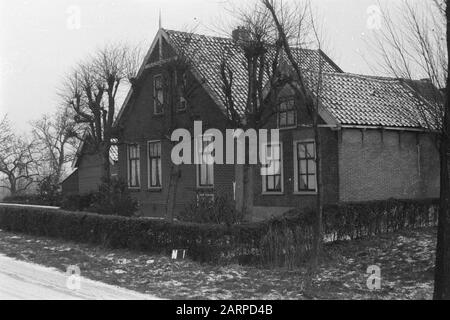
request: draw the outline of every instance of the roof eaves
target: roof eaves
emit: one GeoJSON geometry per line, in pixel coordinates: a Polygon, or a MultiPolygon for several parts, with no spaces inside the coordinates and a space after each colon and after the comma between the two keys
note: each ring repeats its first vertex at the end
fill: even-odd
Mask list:
{"type": "Polygon", "coordinates": [[[339,72],[337,73],[344,73],[344,71],[324,52],[320,49],[318,49],[319,55],[323,58],[332,66],[339,72]]]}

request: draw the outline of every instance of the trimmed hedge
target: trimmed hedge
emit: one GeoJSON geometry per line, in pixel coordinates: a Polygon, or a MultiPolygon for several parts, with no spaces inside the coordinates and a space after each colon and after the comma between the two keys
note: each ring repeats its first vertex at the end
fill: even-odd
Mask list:
{"type": "Polygon", "coordinates": [[[377,234],[394,232],[406,229],[437,225],[439,199],[409,200],[404,200],[390,199],[385,201],[376,201],[352,203],[348,203],[332,206],[326,206],[324,216],[324,231],[325,235],[329,236],[331,241],[336,240],[350,240],[377,235],[377,234]]]}
{"type": "Polygon", "coordinates": [[[33,205],[54,206],[59,206],[60,202],[54,201],[49,201],[46,199],[37,194],[28,194],[24,195],[7,196],[0,202],[7,203],[18,204],[33,205]]]}
{"type": "MultiPolygon", "coordinates": [[[[43,209],[39,208],[5,207],[0,206],[0,228],[6,231],[17,232],[39,236],[58,238],[78,242],[88,243],[113,248],[124,248],[149,252],[167,254],[173,249],[187,249],[189,257],[197,261],[214,263],[231,262],[259,264],[291,267],[300,264],[310,252],[312,241],[312,231],[313,211],[298,212],[294,210],[283,216],[258,223],[238,224],[230,226],[167,221],[144,218],[130,218],[119,216],[101,215],[90,213],[43,209]]],[[[410,228],[435,225],[437,220],[437,200],[388,200],[372,202],[343,204],[335,206],[327,206],[324,210],[324,232],[327,241],[353,239],[410,228]]]]}
{"type": "Polygon", "coordinates": [[[113,248],[125,248],[150,252],[168,254],[173,249],[187,249],[192,259],[203,262],[216,262],[237,258],[246,254],[250,248],[258,247],[261,231],[261,224],[239,225],[228,227],[221,225],[212,225],[177,222],[171,223],[164,220],[156,220],[144,218],[130,218],[118,216],[112,216],[81,212],[73,212],[58,210],[47,210],[39,208],[5,207],[0,207],[0,228],[6,231],[17,232],[38,236],[57,238],[71,241],[87,243],[113,248]]]}

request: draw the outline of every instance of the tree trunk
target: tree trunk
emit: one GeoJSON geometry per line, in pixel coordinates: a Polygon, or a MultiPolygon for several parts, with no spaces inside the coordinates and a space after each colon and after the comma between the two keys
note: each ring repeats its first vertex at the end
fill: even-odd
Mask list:
{"type": "Polygon", "coordinates": [[[440,145],[440,170],[441,168],[439,213],[438,222],[438,232],[436,253],[435,274],[434,299],[441,300],[443,299],[450,300],[450,238],[449,233],[450,229],[449,218],[449,193],[450,195],[448,168],[448,158],[447,153],[448,147],[448,143],[443,141],[440,145]]]}
{"type": "Polygon", "coordinates": [[[102,180],[107,183],[109,183],[111,179],[110,168],[110,146],[106,145],[102,146],[100,156],[101,154],[102,170],[102,180]]]}
{"type": "MultiPolygon", "coordinates": [[[[437,300],[450,300],[450,220],[449,204],[450,198],[450,181],[448,169],[449,133],[450,135],[449,95],[450,91],[449,78],[447,78],[446,98],[444,110],[443,127],[439,148],[440,160],[440,193],[437,242],[436,250],[435,279],[434,293],[433,298],[437,300]]],[[[450,8],[447,3],[446,11],[447,23],[447,49],[450,53],[450,8]]]]}
{"type": "Polygon", "coordinates": [[[247,220],[252,221],[253,203],[253,174],[254,170],[253,165],[245,164],[243,167],[243,178],[242,176],[243,181],[242,192],[243,192],[242,207],[241,209],[247,220]]]}
{"type": "Polygon", "coordinates": [[[316,123],[314,126],[315,143],[316,160],[316,173],[317,185],[316,204],[315,208],[316,213],[315,218],[313,229],[313,247],[311,263],[311,267],[314,273],[317,270],[319,263],[321,251],[323,234],[322,226],[323,214],[322,188],[321,169],[321,148],[320,133],[316,123]]]}
{"type": "Polygon", "coordinates": [[[176,202],[177,200],[178,185],[181,174],[181,171],[180,166],[177,166],[172,163],[170,169],[169,183],[167,196],[166,213],[166,219],[171,222],[173,222],[175,217],[176,202]]]}
{"type": "Polygon", "coordinates": [[[12,178],[9,178],[10,188],[9,187],[10,194],[11,196],[15,196],[17,192],[17,184],[16,186],[17,182],[16,179],[12,178]]]}

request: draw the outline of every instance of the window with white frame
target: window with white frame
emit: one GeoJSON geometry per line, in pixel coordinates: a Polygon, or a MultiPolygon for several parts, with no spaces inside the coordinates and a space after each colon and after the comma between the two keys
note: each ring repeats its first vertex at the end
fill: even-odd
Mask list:
{"type": "Polygon", "coordinates": [[[293,98],[291,96],[290,98],[286,98],[280,99],[278,107],[278,124],[280,128],[287,127],[292,127],[296,125],[297,121],[297,114],[295,106],[295,102],[293,98]]]}
{"type": "Polygon", "coordinates": [[[261,172],[262,178],[263,193],[283,193],[283,179],[282,156],[282,145],[279,143],[275,144],[268,144],[264,146],[265,150],[265,163],[261,172]]]}
{"type": "Polygon", "coordinates": [[[214,185],[214,164],[210,157],[213,156],[205,151],[208,146],[214,142],[212,136],[203,136],[199,142],[203,145],[201,156],[201,164],[197,164],[197,183],[198,187],[203,188],[212,188],[214,185]]]}
{"type": "Polygon", "coordinates": [[[184,95],[187,89],[187,85],[186,74],[184,71],[181,76],[181,80],[177,77],[177,73],[175,71],[175,83],[176,85],[179,89],[180,97],[179,95],[179,100],[177,104],[177,111],[183,111],[187,109],[187,100],[186,100],[184,95]]]}
{"type": "Polygon", "coordinates": [[[149,141],[148,144],[148,185],[150,189],[155,188],[162,188],[162,176],[161,153],[161,141],[149,141]]]}
{"type": "Polygon", "coordinates": [[[140,186],[140,154],[139,145],[135,144],[132,144],[127,146],[128,170],[128,186],[132,188],[139,188],[140,186]]]}
{"type": "Polygon", "coordinates": [[[163,114],[164,110],[163,108],[164,102],[164,95],[163,80],[162,75],[158,75],[154,76],[154,113],[155,115],[159,114],[163,114]]]}
{"type": "Polygon", "coordinates": [[[294,147],[295,145],[295,160],[294,158],[295,166],[295,192],[317,192],[316,162],[315,145],[313,141],[296,141],[294,147]]]}

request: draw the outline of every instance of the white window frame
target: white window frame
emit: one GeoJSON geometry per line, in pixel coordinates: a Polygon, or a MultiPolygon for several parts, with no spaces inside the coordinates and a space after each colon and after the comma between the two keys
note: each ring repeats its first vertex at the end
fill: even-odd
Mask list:
{"type": "Polygon", "coordinates": [[[317,160],[317,155],[316,144],[314,139],[302,139],[300,140],[294,140],[293,143],[293,151],[294,173],[294,194],[299,195],[316,195],[318,186],[317,179],[317,163],[316,163],[315,182],[315,187],[316,185],[315,191],[305,191],[299,190],[298,184],[299,185],[298,177],[299,177],[298,159],[297,157],[298,153],[297,146],[298,148],[298,143],[313,143],[314,145],[314,159],[315,163],[317,160]]]}
{"type": "Polygon", "coordinates": [[[161,140],[149,140],[151,141],[147,141],[147,179],[148,177],[147,185],[149,190],[161,190],[163,187],[163,177],[162,158],[162,144],[161,140]],[[160,172],[161,170],[160,182],[160,186],[151,186],[151,174],[150,167],[151,169],[150,156],[150,150],[149,145],[152,143],[159,143],[161,147],[161,152],[160,157],[161,161],[160,172]]]}
{"type": "MultiPolygon", "coordinates": [[[[196,185],[198,189],[214,189],[215,184],[214,183],[215,164],[214,163],[210,166],[212,166],[212,177],[211,175],[212,180],[212,184],[210,185],[201,185],[200,183],[201,165],[203,164],[197,164],[196,167],[196,185]]],[[[202,149],[202,154],[199,156],[202,157],[203,155],[203,147],[204,149],[203,143],[205,138],[211,139],[211,142],[213,138],[212,134],[211,136],[206,135],[202,135],[202,146],[201,151],[202,149]]],[[[198,143],[197,141],[194,143],[198,143]]],[[[207,165],[209,164],[204,164],[207,165]]]]}
{"type": "Polygon", "coordinates": [[[153,114],[156,115],[163,115],[164,113],[164,95],[163,78],[162,74],[157,74],[153,76],[153,114]],[[161,112],[157,112],[157,104],[159,101],[156,92],[156,79],[159,78],[161,79],[161,83],[163,95],[163,100],[161,110],[161,112]]]}
{"type": "MultiPolygon", "coordinates": [[[[295,106],[295,101],[294,97],[281,97],[278,102],[277,107],[277,126],[280,130],[297,128],[298,124],[298,111],[296,107],[295,106]],[[286,126],[281,126],[280,123],[280,105],[282,102],[289,101],[287,100],[292,100],[294,105],[294,107],[291,111],[295,112],[294,113],[294,124],[286,126]]],[[[287,113],[285,110],[284,112],[287,114],[287,113]]]]}
{"type": "Polygon", "coordinates": [[[127,185],[129,189],[140,190],[141,186],[141,164],[140,145],[136,143],[134,144],[127,144],[126,146],[127,160],[127,185]],[[136,146],[137,148],[137,152],[139,156],[138,163],[138,177],[137,175],[138,181],[138,186],[131,186],[131,180],[130,169],[131,171],[130,164],[130,147],[132,146],[136,146]]]}
{"type": "MultiPolygon", "coordinates": [[[[281,191],[267,191],[266,178],[266,176],[261,174],[262,182],[262,194],[265,195],[284,195],[284,176],[283,155],[283,144],[280,140],[280,142],[275,143],[279,145],[280,151],[280,170],[281,172],[280,177],[281,191]]],[[[264,152],[266,152],[266,148],[272,144],[270,143],[261,144],[264,149],[264,152]]]]}

